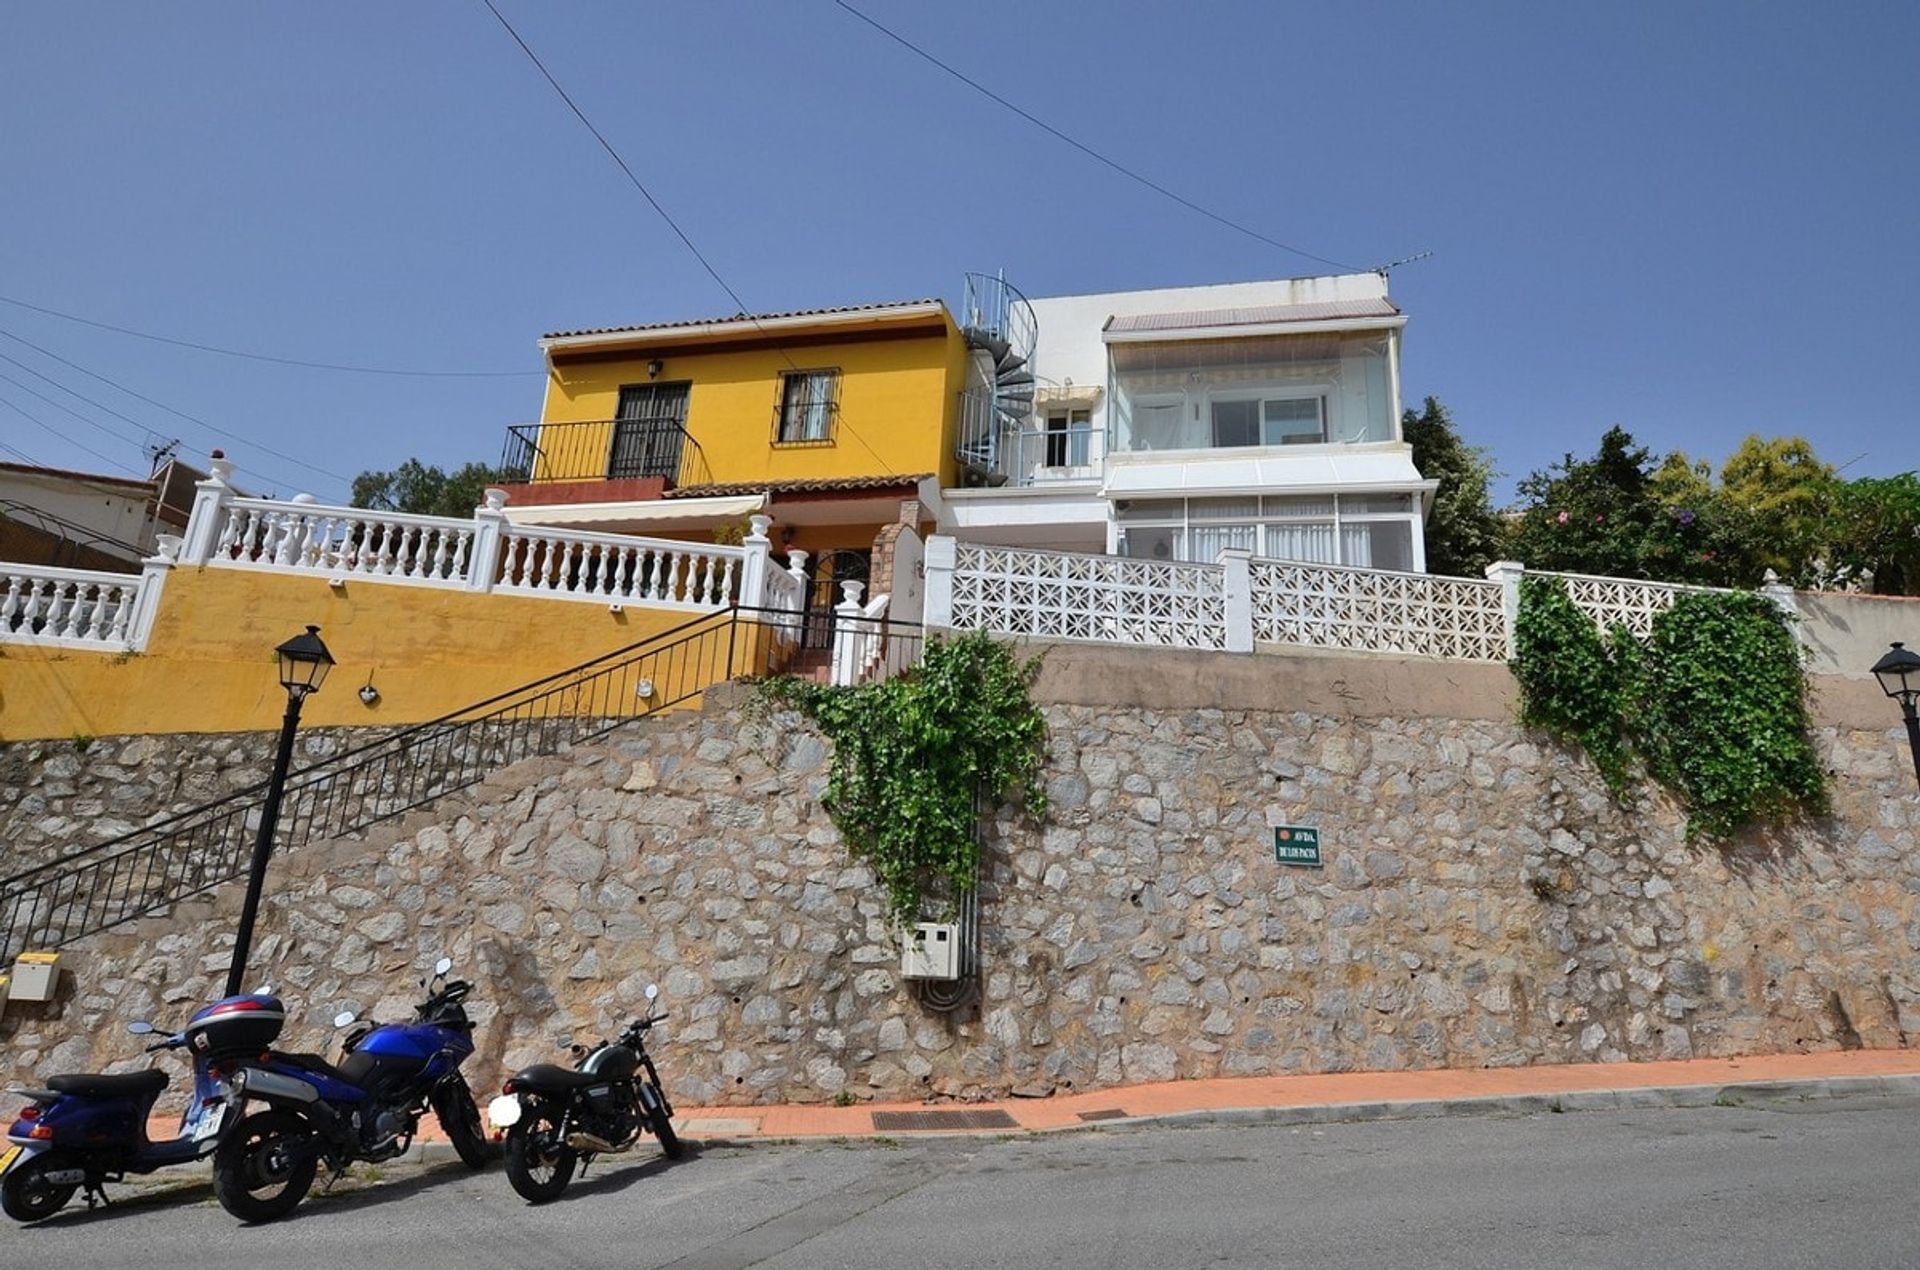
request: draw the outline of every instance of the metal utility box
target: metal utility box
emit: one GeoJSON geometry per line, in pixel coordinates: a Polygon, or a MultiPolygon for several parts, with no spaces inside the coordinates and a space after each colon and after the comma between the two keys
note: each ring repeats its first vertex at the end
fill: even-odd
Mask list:
{"type": "Polygon", "coordinates": [[[907,979],[953,980],[959,978],[959,930],[955,924],[922,922],[904,933],[901,973],[907,979]]]}
{"type": "Polygon", "coordinates": [[[13,966],[8,996],[13,1001],[49,1002],[55,999],[59,973],[58,965],[60,954],[56,952],[27,952],[19,955],[13,966]]]}

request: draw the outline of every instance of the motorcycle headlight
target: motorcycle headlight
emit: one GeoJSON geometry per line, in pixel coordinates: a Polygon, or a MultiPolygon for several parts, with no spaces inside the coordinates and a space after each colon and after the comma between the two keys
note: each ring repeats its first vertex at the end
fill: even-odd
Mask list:
{"type": "Polygon", "coordinates": [[[522,1114],[520,1099],[515,1095],[500,1095],[491,1100],[488,1107],[488,1118],[495,1127],[504,1129],[510,1127],[518,1122],[522,1114]]]}

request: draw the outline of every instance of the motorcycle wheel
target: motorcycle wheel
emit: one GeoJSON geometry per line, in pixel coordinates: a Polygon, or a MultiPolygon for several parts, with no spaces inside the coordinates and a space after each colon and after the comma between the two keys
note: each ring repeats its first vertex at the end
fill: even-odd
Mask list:
{"type": "Polygon", "coordinates": [[[437,1118],[462,1162],[472,1170],[483,1169],[497,1157],[498,1151],[486,1138],[478,1106],[464,1079],[456,1075],[446,1079],[434,1089],[430,1101],[437,1118]]]}
{"type": "Polygon", "coordinates": [[[687,1148],[679,1138],[667,1113],[664,1097],[656,1088],[647,1108],[649,1128],[657,1140],[664,1155],[671,1160],[679,1160],[685,1157],[687,1148]]]}
{"type": "Polygon", "coordinates": [[[60,1210],[79,1188],[73,1183],[52,1184],[46,1181],[47,1172],[77,1167],[76,1162],[63,1158],[57,1150],[40,1155],[11,1169],[0,1182],[0,1208],[9,1217],[22,1223],[31,1223],[45,1218],[60,1210]]]}
{"type": "Polygon", "coordinates": [[[277,1219],[292,1211],[307,1195],[317,1171],[317,1157],[310,1152],[293,1150],[313,1135],[303,1118],[287,1111],[271,1110],[251,1115],[234,1125],[215,1152],[213,1168],[216,1198],[227,1212],[244,1222],[258,1223],[277,1219]]]}
{"type": "Polygon", "coordinates": [[[545,1103],[530,1106],[521,1120],[509,1129],[505,1145],[505,1172],[514,1190],[531,1204],[550,1202],[563,1192],[571,1178],[576,1164],[576,1152],[558,1140],[559,1115],[545,1103]]]}

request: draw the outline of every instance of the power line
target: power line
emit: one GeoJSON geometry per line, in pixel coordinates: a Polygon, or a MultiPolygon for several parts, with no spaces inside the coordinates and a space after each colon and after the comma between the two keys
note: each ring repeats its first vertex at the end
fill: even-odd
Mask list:
{"type": "Polygon", "coordinates": [[[70,445],[123,471],[137,474],[137,470],[125,463],[84,445],[65,433],[42,420],[4,397],[0,397],[0,405],[4,405],[38,427],[70,445]]]}
{"type": "MultiPolygon", "coordinates": [[[[351,485],[350,478],[275,449],[133,390],[113,379],[85,367],[1,327],[0,336],[32,349],[44,356],[140,401],[204,428],[217,435],[243,444],[345,485],[351,485]]],[[[36,371],[36,375],[50,383],[56,382],[36,371]]],[[[72,391],[56,384],[66,391],[72,391]]]]}
{"type": "Polygon", "coordinates": [[[1350,272],[1363,272],[1359,267],[1325,257],[1277,240],[1191,200],[1067,134],[969,76],[843,0],[832,0],[838,7],[959,81],[1056,138],[1112,170],[1221,225],[1282,251],[1350,272]]]}
{"type": "Polygon", "coordinates": [[[5,442],[0,442],[0,450],[10,454],[30,465],[43,467],[47,465],[23,451],[5,442]]]}
{"type": "Polygon", "coordinates": [[[143,331],[57,310],[1,294],[0,302],[64,320],[133,337],[218,355],[290,366],[339,372],[390,376],[432,378],[475,378],[520,377],[545,373],[536,371],[450,371],[399,369],[314,361],[234,349],[143,331]]]}
{"type": "MultiPolygon", "coordinates": [[[[0,380],[11,384],[39,400],[68,414],[86,425],[124,442],[143,448],[147,443],[146,437],[132,438],[114,428],[86,416],[59,401],[44,394],[7,374],[0,372],[0,380]]],[[[5,354],[0,354],[0,359],[11,363],[33,374],[40,373],[5,354]]],[[[137,421],[127,420],[144,431],[152,432],[137,421]]],[[[71,394],[91,405],[96,404],[77,394],[71,394]]],[[[117,413],[108,409],[109,414],[117,413]]]]}
{"type": "MultiPolygon", "coordinates": [[[[733,301],[740,315],[750,322],[758,332],[767,333],[747,305],[638,177],[630,166],[595,125],[491,0],[481,0],[484,4],[571,111],[625,175],[629,181],[673,232],[709,275],[733,301]]],[[[898,474],[843,417],[840,425],[890,474],[898,474]]],[[[800,368],[776,340],[774,347],[791,370],[798,372],[800,368]]]]}

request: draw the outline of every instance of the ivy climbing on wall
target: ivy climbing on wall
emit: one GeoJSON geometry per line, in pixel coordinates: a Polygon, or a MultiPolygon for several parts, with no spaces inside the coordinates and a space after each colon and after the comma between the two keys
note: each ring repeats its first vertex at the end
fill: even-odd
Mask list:
{"type": "Polygon", "coordinates": [[[834,746],[825,805],[854,856],[868,864],[887,893],[890,916],[901,925],[918,921],[927,888],[940,883],[951,898],[963,895],[973,887],[978,863],[977,794],[1014,796],[1034,818],[1045,816],[1046,800],[1041,774],[1045,756],[1045,721],[1028,692],[1040,659],[1018,659],[1011,647],[979,632],[950,638],[930,637],[921,666],[886,681],[851,687],[830,687],[786,676],[762,682],[763,700],[797,709],[813,720],[834,746]]]}
{"type": "Polygon", "coordinates": [[[1765,597],[1746,593],[1686,593],[1654,620],[1651,637],[1643,642],[1619,625],[1604,634],[1570,599],[1557,578],[1523,578],[1512,669],[1521,687],[1521,720],[1585,751],[1616,797],[1628,798],[1641,772],[1670,790],[1689,812],[1688,837],[1728,838],[1747,825],[1827,810],[1825,775],[1809,738],[1806,680],[1799,646],[1785,613],[1765,597]]]}

